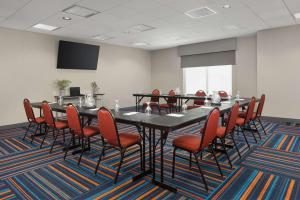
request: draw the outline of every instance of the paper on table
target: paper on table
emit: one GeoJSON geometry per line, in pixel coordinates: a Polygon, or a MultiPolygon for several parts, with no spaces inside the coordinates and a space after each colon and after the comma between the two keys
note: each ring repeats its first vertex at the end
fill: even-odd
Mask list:
{"type": "Polygon", "coordinates": [[[223,101],[220,103],[229,104],[233,102],[230,101],[223,101]]]}
{"type": "Polygon", "coordinates": [[[183,117],[184,115],[183,114],[179,114],[171,113],[172,114],[167,114],[167,116],[174,117],[183,117]]]}
{"type": "Polygon", "coordinates": [[[122,114],[124,115],[134,115],[138,113],[139,112],[129,112],[127,113],[122,114]]]}
{"type": "Polygon", "coordinates": [[[244,99],[234,99],[237,101],[242,101],[246,99],[244,99]]]}
{"type": "Polygon", "coordinates": [[[56,104],[58,102],[50,102],[47,104],[56,104]]]}
{"type": "Polygon", "coordinates": [[[202,106],[199,108],[210,109],[215,108],[211,106],[202,106]]]}
{"type": "Polygon", "coordinates": [[[95,108],[91,109],[88,109],[92,111],[99,110],[99,108],[95,108]]]}

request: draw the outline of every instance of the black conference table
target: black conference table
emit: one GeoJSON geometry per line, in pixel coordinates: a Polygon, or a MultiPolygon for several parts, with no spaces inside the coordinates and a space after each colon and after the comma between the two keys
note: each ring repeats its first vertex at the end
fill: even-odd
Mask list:
{"type": "MultiPolygon", "coordinates": [[[[193,94],[182,95],[184,94],[179,95],[171,96],[167,94],[155,95],[150,94],[152,93],[133,93],[135,94],[131,94],[136,98],[136,110],[137,112],[141,101],[146,97],[156,97],[160,98],[158,99],[163,98],[166,102],[168,98],[176,98],[177,100],[177,104],[181,110],[181,106],[183,105],[183,100],[186,104],[189,100],[204,100],[207,98],[202,96],[197,96],[193,94]]],[[[225,97],[221,97],[221,101],[231,100],[229,98],[225,97]]],[[[207,99],[210,100],[211,100],[211,96],[208,96],[207,99]]],[[[231,98],[232,101],[235,98],[231,98]]]]}
{"type": "MultiPolygon", "coordinates": [[[[164,182],[164,143],[169,132],[176,130],[201,121],[206,119],[210,111],[213,107],[209,108],[205,107],[206,108],[199,108],[191,109],[184,113],[176,113],[184,116],[177,117],[166,115],[162,115],[154,114],[148,115],[145,113],[139,113],[139,112],[129,115],[127,114],[131,112],[125,111],[120,111],[116,113],[112,110],[116,121],[120,123],[130,124],[136,126],[138,130],[142,132],[143,144],[143,159],[142,163],[143,169],[142,173],[132,178],[136,180],[140,178],[149,174],[152,174],[152,181],[153,183],[171,191],[176,192],[177,190],[175,187],[171,186],[164,182]],[[160,180],[157,180],[156,175],[156,165],[155,150],[158,144],[160,142],[160,180]],[[146,168],[145,149],[146,137],[148,137],[149,147],[149,168],[147,171],[146,168]],[[158,141],[156,144],[156,136],[158,136],[158,141]],[[148,136],[146,133],[146,129],[148,129],[148,136]]],[[[81,116],[87,117],[90,119],[97,118],[97,110],[93,109],[88,109],[81,107],[83,108],[78,108],[79,114],[81,116]]],[[[229,112],[231,108],[236,101],[234,100],[223,102],[219,108],[221,115],[229,112]]],[[[62,112],[64,113],[66,110],[66,106],[61,106],[56,103],[50,104],[53,111],[62,112]]],[[[239,99],[240,107],[244,107],[250,102],[250,98],[244,98],[240,100],[239,99]]],[[[32,107],[40,109],[42,102],[32,103],[32,107]]]]}

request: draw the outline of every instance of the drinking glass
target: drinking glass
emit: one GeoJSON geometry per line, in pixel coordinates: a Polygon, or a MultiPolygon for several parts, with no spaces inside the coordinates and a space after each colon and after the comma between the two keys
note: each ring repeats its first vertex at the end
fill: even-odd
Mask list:
{"type": "Polygon", "coordinates": [[[150,106],[150,102],[147,102],[147,106],[145,110],[145,112],[147,115],[151,115],[152,110],[150,106]]]}
{"type": "Polygon", "coordinates": [[[120,107],[119,104],[119,100],[115,100],[115,109],[114,109],[116,113],[119,112],[120,107]]]}

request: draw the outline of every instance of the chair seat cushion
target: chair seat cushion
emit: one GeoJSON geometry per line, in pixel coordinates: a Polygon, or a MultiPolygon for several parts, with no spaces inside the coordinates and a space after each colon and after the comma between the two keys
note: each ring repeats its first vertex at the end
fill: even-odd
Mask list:
{"type": "Polygon", "coordinates": [[[243,126],[245,121],[245,119],[243,118],[237,118],[236,123],[238,126],[243,126]]]}
{"type": "Polygon", "coordinates": [[[199,151],[201,143],[201,137],[197,135],[183,135],[178,137],[173,140],[173,146],[178,147],[192,153],[197,152],[199,151]]]}
{"type": "Polygon", "coordinates": [[[190,105],[186,108],[188,109],[192,109],[201,107],[201,105],[190,105]]]}
{"type": "MultiPolygon", "coordinates": [[[[246,116],[246,112],[241,111],[240,113],[239,111],[239,117],[241,118],[245,118],[246,116]]],[[[256,118],[256,112],[253,112],[251,119],[252,119],[252,120],[256,118]]]]}
{"type": "Polygon", "coordinates": [[[83,133],[85,137],[91,137],[95,135],[99,134],[99,128],[95,126],[88,126],[83,128],[83,133]]]}
{"type": "Polygon", "coordinates": [[[45,123],[45,119],[42,117],[37,117],[36,119],[35,117],[36,123],[41,124],[41,123],[45,123]]]}
{"type": "Polygon", "coordinates": [[[66,120],[63,120],[59,121],[55,121],[55,127],[58,129],[63,129],[68,128],[68,124],[66,120]]]}
{"type": "Polygon", "coordinates": [[[220,126],[222,127],[218,127],[216,135],[218,136],[216,137],[223,138],[225,136],[226,128],[227,127],[220,126]]]}
{"type": "Polygon", "coordinates": [[[167,108],[174,107],[174,104],[169,104],[165,103],[167,104],[161,104],[159,105],[161,109],[162,108],[167,108]]]}
{"type": "Polygon", "coordinates": [[[133,145],[138,144],[141,142],[141,138],[139,134],[137,133],[131,133],[121,132],[123,133],[119,133],[119,137],[121,145],[121,147],[126,148],[133,145]]]}

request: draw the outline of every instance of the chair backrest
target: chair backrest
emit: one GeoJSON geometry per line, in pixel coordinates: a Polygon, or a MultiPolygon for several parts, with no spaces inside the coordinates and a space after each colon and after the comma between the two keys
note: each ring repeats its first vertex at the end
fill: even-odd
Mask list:
{"type": "Polygon", "coordinates": [[[239,112],[239,103],[237,102],[232,106],[231,111],[229,115],[227,124],[225,133],[227,133],[225,134],[231,133],[234,128],[236,124],[236,119],[238,118],[239,112]]]}
{"type": "Polygon", "coordinates": [[[201,143],[200,148],[201,149],[208,147],[211,143],[216,137],[216,134],[218,126],[219,121],[220,113],[218,108],[214,108],[209,114],[206,121],[203,131],[201,143]]]}
{"type": "Polygon", "coordinates": [[[220,97],[228,97],[228,95],[226,91],[220,91],[218,92],[220,97]]]}
{"type": "MultiPolygon", "coordinates": [[[[173,104],[177,103],[177,98],[173,97],[169,97],[167,100],[168,105],[169,104],[173,104]]],[[[170,96],[175,96],[176,95],[174,90],[170,90],[168,94],[170,96]]]]}
{"type": "Polygon", "coordinates": [[[98,124],[100,132],[102,136],[106,142],[114,146],[120,146],[120,143],[119,136],[115,120],[111,112],[107,109],[103,107],[101,107],[98,111],[98,124]]]}
{"type": "Polygon", "coordinates": [[[249,122],[252,118],[254,112],[255,104],[255,97],[252,97],[248,105],[247,112],[246,110],[245,124],[249,122]]]}
{"type": "MultiPolygon", "coordinates": [[[[195,96],[204,97],[206,96],[206,93],[202,90],[198,90],[195,94],[195,96]]],[[[204,100],[194,100],[194,104],[197,105],[204,105],[204,100]]]]}
{"type": "Polygon", "coordinates": [[[160,95],[160,91],[158,89],[154,89],[152,92],[152,95],[154,96],[152,96],[150,101],[153,102],[159,102],[159,97],[156,97],[160,95]]]}
{"type": "Polygon", "coordinates": [[[29,100],[25,98],[23,101],[23,103],[26,115],[29,122],[34,122],[36,121],[34,113],[31,105],[29,100]]]}
{"type": "Polygon", "coordinates": [[[256,117],[260,117],[262,113],[265,101],[265,94],[262,94],[257,108],[256,117]]]}
{"type": "Polygon", "coordinates": [[[47,101],[43,101],[42,105],[42,109],[45,121],[47,125],[55,127],[55,123],[52,110],[47,101]]]}
{"type": "Polygon", "coordinates": [[[82,136],[83,133],[80,120],[78,111],[76,107],[71,104],[69,104],[66,109],[66,114],[69,127],[75,135],[76,134],[82,136]]]}

